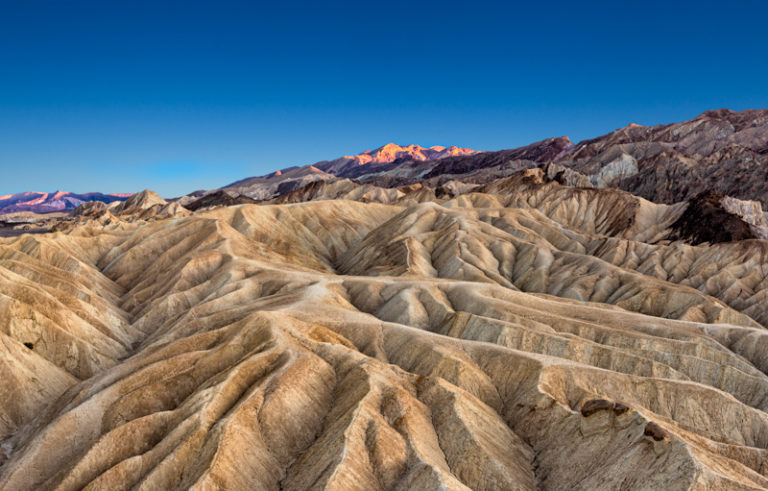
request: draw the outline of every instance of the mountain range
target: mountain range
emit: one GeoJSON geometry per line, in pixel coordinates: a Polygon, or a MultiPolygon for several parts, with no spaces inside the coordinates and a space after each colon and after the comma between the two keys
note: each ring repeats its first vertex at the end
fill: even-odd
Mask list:
{"type": "MultiPolygon", "coordinates": [[[[744,200],[759,201],[764,207],[768,205],[768,110],[750,110],[739,112],[722,109],[706,112],[687,122],[650,126],[632,124],[596,138],[574,143],[567,137],[554,137],[522,147],[497,151],[481,151],[453,146],[385,145],[377,149],[303,166],[291,167],[258,177],[249,177],[208,192],[223,190],[235,196],[242,195],[260,201],[287,194],[317,181],[331,182],[343,179],[389,188],[419,183],[439,186],[452,180],[482,183],[542,164],[552,164],[570,182],[585,186],[620,188],[655,202],[672,203],[688,199],[706,190],[744,200]]],[[[81,195],[58,192],[54,193],[23,193],[0,197],[0,215],[24,210],[39,213],[71,210],[83,202],[124,200],[131,195],[91,193],[81,195]]],[[[181,199],[185,203],[201,196],[204,192],[181,199]]]]}
{"type": "Polygon", "coordinates": [[[430,153],[425,148],[412,145],[405,147],[389,144],[375,151],[301,167],[290,168],[264,176],[245,179],[221,188],[257,199],[268,199],[294,191],[315,181],[331,182],[343,178],[384,187],[396,187],[419,183],[439,186],[452,180],[482,183],[542,164],[552,164],[573,182],[583,186],[616,187],[656,202],[671,203],[688,199],[705,190],[745,200],[759,201],[763,206],[768,205],[768,110],[733,111],[723,109],[706,112],[687,122],[653,126],[630,125],[602,136],[574,144],[568,137],[551,138],[515,149],[483,152],[449,146],[444,152],[430,153]]]}
{"type": "Polygon", "coordinates": [[[415,163],[424,164],[449,157],[473,155],[480,152],[466,148],[435,146],[427,148],[416,145],[402,146],[390,143],[373,150],[368,150],[357,155],[345,156],[329,161],[322,161],[311,165],[286,168],[264,176],[247,178],[225,186],[221,189],[232,191],[256,199],[268,199],[280,194],[286,193],[313,182],[332,180],[336,178],[354,177],[363,178],[369,174],[379,174],[396,169],[400,172],[407,167],[413,167],[415,163]]]}
{"type": "Polygon", "coordinates": [[[86,202],[95,201],[107,203],[118,201],[126,201],[132,194],[104,194],[96,192],[80,194],[59,191],[53,193],[27,192],[0,196],[0,215],[21,212],[47,213],[69,211],[86,202]]]}

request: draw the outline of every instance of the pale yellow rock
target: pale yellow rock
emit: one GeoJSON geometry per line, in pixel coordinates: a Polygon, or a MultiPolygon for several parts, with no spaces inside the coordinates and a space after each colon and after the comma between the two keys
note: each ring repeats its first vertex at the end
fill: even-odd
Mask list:
{"type": "Polygon", "coordinates": [[[669,242],[669,227],[684,207],[656,205],[615,190],[569,188],[545,181],[541,171],[534,170],[483,186],[451,183],[454,199],[440,200],[425,186],[386,190],[339,181],[325,184],[321,195],[295,195],[281,203],[216,208],[192,213],[147,191],[120,205],[62,219],[60,232],[0,240],[0,490],[157,489],[435,489],[521,490],[668,489],[768,489],[768,308],[768,246],[760,240],[698,247],[669,242]],[[593,400],[603,400],[594,412],[580,410],[593,400]]]}

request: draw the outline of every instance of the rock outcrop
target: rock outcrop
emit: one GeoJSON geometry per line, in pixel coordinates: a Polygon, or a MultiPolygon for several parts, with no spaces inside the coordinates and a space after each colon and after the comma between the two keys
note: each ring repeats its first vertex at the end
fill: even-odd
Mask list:
{"type": "Polygon", "coordinates": [[[219,190],[205,195],[189,203],[182,205],[187,209],[191,211],[196,211],[202,208],[206,208],[220,206],[232,206],[244,204],[255,204],[257,201],[246,196],[228,192],[223,190],[219,190]]]}
{"type": "MultiPolygon", "coordinates": [[[[745,206],[749,203],[727,198],[714,192],[704,192],[689,201],[685,211],[672,226],[675,232],[674,237],[678,239],[683,239],[693,244],[727,242],[758,238],[754,225],[747,222],[742,216],[747,216],[752,222],[757,223],[758,215],[762,218],[762,212],[759,203],[753,202],[757,208],[745,206]]],[[[764,219],[760,223],[764,229],[764,219]]]]}
{"type": "Polygon", "coordinates": [[[655,202],[673,203],[690,199],[706,190],[744,200],[756,200],[767,206],[768,186],[768,110],[750,110],[738,112],[722,110],[708,111],[689,121],[666,125],[650,126],[630,125],[598,138],[579,142],[571,152],[560,159],[558,163],[590,176],[597,185],[618,187],[655,202]]]}

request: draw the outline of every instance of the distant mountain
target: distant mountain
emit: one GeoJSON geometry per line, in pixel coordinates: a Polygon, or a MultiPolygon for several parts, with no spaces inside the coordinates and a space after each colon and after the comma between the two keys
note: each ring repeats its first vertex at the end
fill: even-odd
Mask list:
{"type": "Polygon", "coordinates": [[[589,176],[596,187],[617,187],[655,202],[672,203],[692,198],[706,190],[743,199],[760,201],[764,206],[768,204],[768,110],[748,110],[739,112],[721,109],[706,112],[691,120],[680,123],[651,126],[629,125],[602,136],[578,143],[573,150],[558,160],[559,164],[589,176]]]}
{"type": "Polygon", "coordinates": [[[427,148],[416,145],[401,146],[393,143],[389,143],[374,150],[367,150],[363,153],[351,156],[346,156],[330,161],[319,162],[313,165],[320,170],[341,177],[349,177],[345,175],[350,171],[354,172],[358,168],[366,166],[369,171],[381,165],[404,161],[431,161],[438,160],[443,158],[477,154],[475,150],[453,146],[446,147],[442,146],[435,146],[427,148]]]}
{"type": "Polygon", "coordinates": [[[629,125],[602,136],[573,144],[567,137],[552,138],[514,149],[443,158],[420,168],[429,171],[423,174],[408,174],[409,162],[400,162],[393,168],[380,167],[376,172],[358,176],[349,173],[345,176],[383,187],[396,187],[419,183],[438,186],[453,180],[483,184],[527,168],[547,165],[552,177],[585,187],[616,187],[657,203],[673,203],[693,199],[701,193],[708,191],[744,200],[754,200],[768,207],[768,110],[748,110],[739,112],[722,109],[706,112],[686,122],[652,126],[629,125]]]}
{"type": "Polygon", "coordinates": [[[547,166],[551,177],[580,187],[618,188],[657,203],[673,203],[690,200],[707,191],[743,200],[760,202],[764,208],[768,205],[768,110],[747,110],[738,112],[724,109],[705,112],[689,121],[653,126],[631,124],[599,137],[574,143],[566,137],[552,138],[514,149],[443,158],[423,165],[400,162],[393,166],[381,166],[371,172],[356,174],[348,170],[344,176],[382,187],[396,187],[420,183],[436,187],[452,181],[484,184],[527,168],[547,166]],[[426,173],[406,172],[416,167],[426,173]]]}
{"type": "Polygon", "coordinates": [[[108,203],[127,200],[132,194],[104,194],[96,192],[80,194],[60,191],[54,193],[28,192],[0,196],[0,215],[19,212],[49,213],[67,211],[74,209],[85,202],[94,201],[108,203]]]}
{"type": "Polygon", "coordinates": [[[228,185],[221,189],[248,196],[248,197],[261,200],[288,193],[316,181],[334,180],[336,176],[322,171],[311,165],[306,166],[287,168],[264,176],[247,178],[228,185]]]}
{"type": "Polygon", "coordinates": [[[399,168],[403,175],[409,177],[422,175],[432,168],[425,162],[433,162],[449,157],[466,156],[480,153],[472,149],[453,146],[446,147],[442,146],[424,147],[417,145],[400,146],[392,142],[374,150],[367,150],[357,155],[345,156],[332,160],[299,167],[289,167],[264,176],[247,178],[225,186],[221,189],[241,194],[256,199],[266,199],[286,194],[316,181],[332,181],[338,178],[359,178],[369,175],[380,175],[399,168]]]}
{"type": "Polygon", "coordinates": [[[235,195],[241,194],[257,200],[266,200],[289,194],[318,182],[334,182],[345,179],[382,188],[392,188],[421,184],[437,188],[454,181],[470,184],[485,184],[528,168],[545,167],[549,178],[571,186],[604,188],[616,187],[655,202],[668,204],[690,200],[707,191],[743,200],[760,202],[764,208],[768,205],[768,110],[735,111],[720,109],[706,112],[686,122],[652,126],[630,124],[605,135],[575,143],[567,137],[553,137],[521,147],[496,151],[479,151],[454,146],[425,148],[417,145],[402,146],[390,143],[374,150],[300,167],[292,167],[263,176],[245,179],[221,188],[235,195]]]}

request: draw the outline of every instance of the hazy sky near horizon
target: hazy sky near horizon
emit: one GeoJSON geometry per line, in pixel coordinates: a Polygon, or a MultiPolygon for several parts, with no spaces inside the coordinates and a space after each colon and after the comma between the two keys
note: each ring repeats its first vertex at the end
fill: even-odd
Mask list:
{"type": "Polygon", "coordinates": [[[61,1],[5,0],[0,5],[0,194],[34,190],[129,192],[150,188],[169,198],[198,189],[218,187],[241,178],[363,151],[388,143],[463,146],[481,150],[511,148],[553,136],[569,135],[574,141],[603,134],[629,123],[656,124],[688,120],[705,110],[726,107],[737,110],[768,107],[768,41],[764,35],[768,4],[755,1],[717,2],[685,1],[601,2],[229,2],[61,1]]]}

